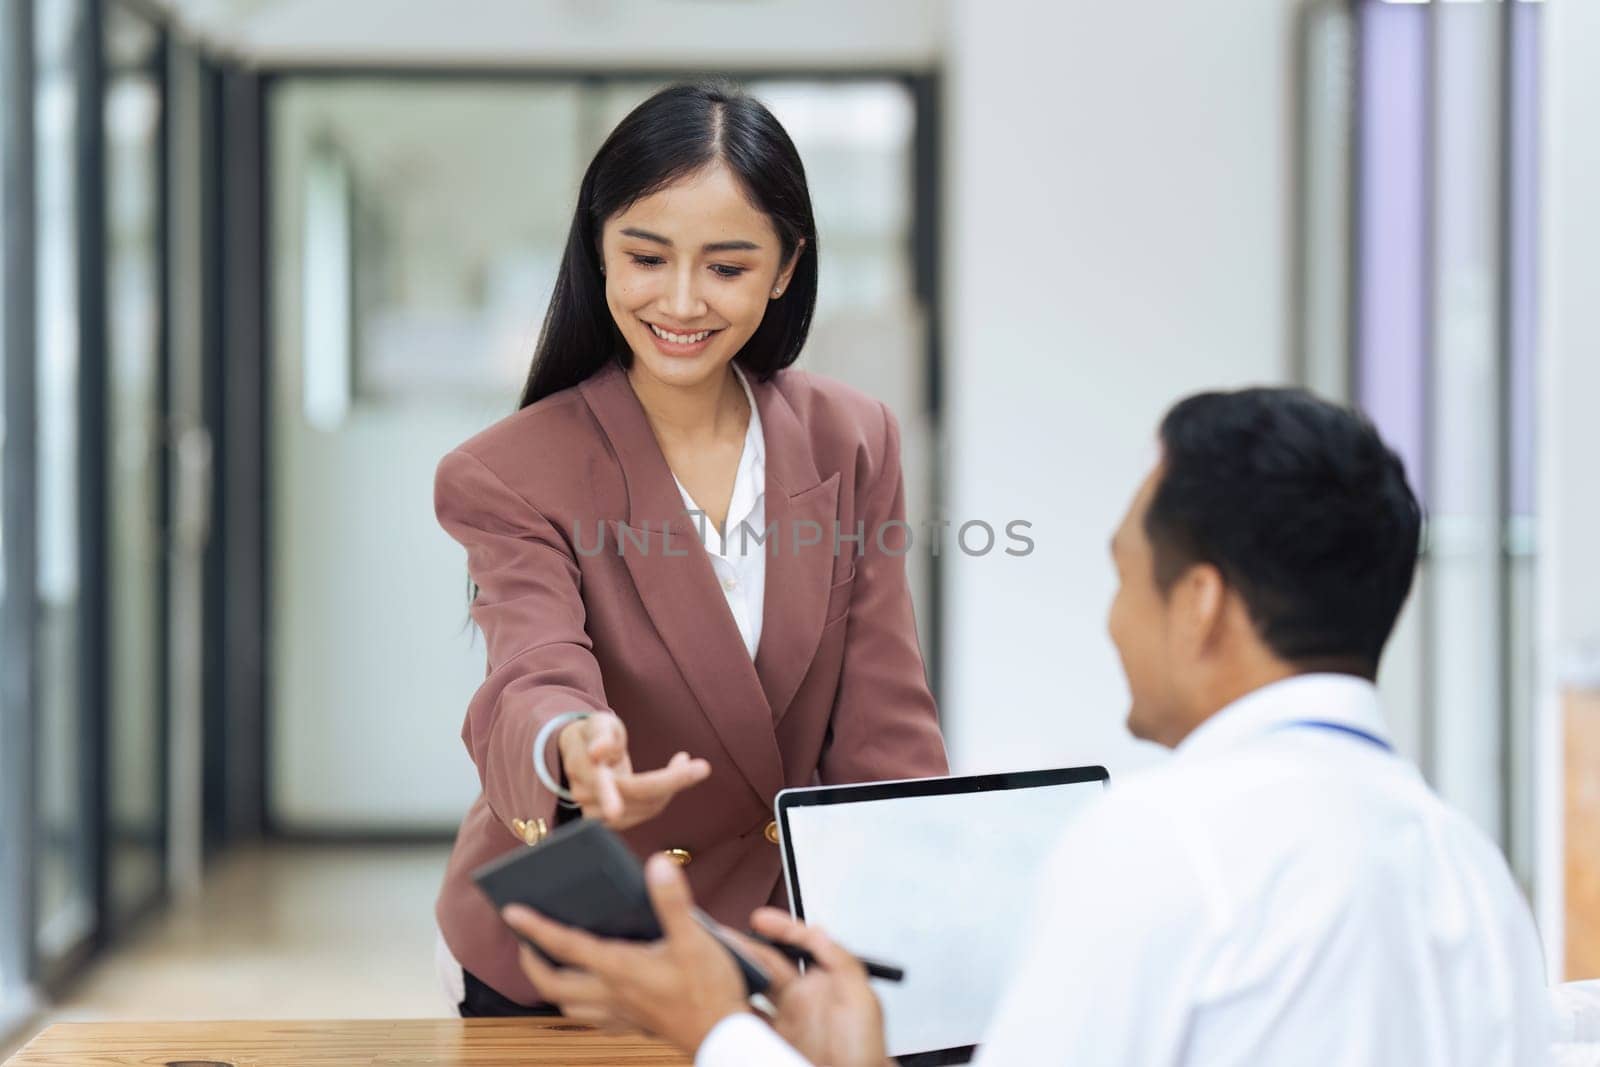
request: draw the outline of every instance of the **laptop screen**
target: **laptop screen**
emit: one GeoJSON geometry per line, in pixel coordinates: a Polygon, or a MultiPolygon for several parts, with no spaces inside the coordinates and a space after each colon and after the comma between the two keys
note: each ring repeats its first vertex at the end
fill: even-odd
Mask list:
{"type": "Polygon", "coordinates": [[[905,968],[903,983],[873,982],[884,1010],[888,1051],[893,1057],[953,1050],[978,1043],[1010,975],[1035,893],[1035,879],[1067,821],[1103,791],[1106,771],[1097,767],[786,791],[778,801],[791,902],[802,919],[819,925],[852,952],[905,968]]]}

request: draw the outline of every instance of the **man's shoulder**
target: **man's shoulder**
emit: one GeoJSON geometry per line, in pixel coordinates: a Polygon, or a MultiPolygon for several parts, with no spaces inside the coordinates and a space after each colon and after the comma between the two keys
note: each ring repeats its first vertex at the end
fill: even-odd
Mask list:
{"type": "Polygon", "coordinates": [[[1101,818],[1113,821],[1140,822],[1165,822],[1174,810],[1215,797],[1215,790],[1208,788],[1227,776],[1216,773],[1220,768],[1193,766],[1168,757],[1164,762],[1130,771],[1115,778],[1097,808],[1101,818]]]}
{"type": "Polygon", "coordinates": [[[1215,892],[1214,862],[1208,855],[1205,826],[1174,803],[1183,776],[1163,767],[1130,773],[1070,821],[1054,845],[1042,881],[1057,897],[1064,886],[1071,889],[1064,899],[1091,913],[1103,934],[1113,926],[1127,936],[1146,936],[1158,928],[1166,939],[1196,935],[1219,906],[1215,892]]]}
{"type": "Polygon", "coordinates": [[[1209,892],[1223,889],[1234,880],[1224,873],[1242,847],[1253,852],[1280,851],[1302,835],[1282,830],[1297,818],[1295,809],[1312,805],[1302,803],[1293,770],[1279,762],[1258,762],[1239,752],[1202,760],[1173,759],[1120,776],[1100,799],[1074,823],[1063,846],[1080,854],[1104,857],[1109,866],[1126,870],[1130,877],[1160,871],[1169,884],[1204,882],[1209,892]]]}
{"type": "Polygon", "coordinates": [[[1067,832],[1069,847],[1122,854],[1132,847],[1145,852],[1186,852],[1192,850],[1204,820],[1195,821],[1186,798],[1194,799],[1199,782],[1185,769],[1171,764],[1137,770],[1119,777],[1106,792],[1069,824],[1067,832]]]}

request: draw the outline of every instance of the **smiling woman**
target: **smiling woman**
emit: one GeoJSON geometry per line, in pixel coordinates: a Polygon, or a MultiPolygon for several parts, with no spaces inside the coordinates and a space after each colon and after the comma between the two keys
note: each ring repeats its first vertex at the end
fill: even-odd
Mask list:
{"type": "Polygon", "coordinates": [[[709,327],[729,333],[711,347],[721,357],[678,372],[701,378],[739,354],[741,366],[765,377],[795,361],[803,344],[817,298],[817,239],[803,164],[788,135],[763,105],[725,85],[681,85],[663,90],[629,113],[603,143],[585,175],[551,305],[522,400],[523,406],[586,379],[608,360],[656,350],[648,337],[650,322],[679,336],[709,327]],[[738,322],[717,323],[715,315],[737,311],[738,322]],[[710,280],[730,283],[725,292],[704,284],[710,280]]]}
{"type": "Polygon", "coordinates": [[[605,140],[583,178],[565,252],[519,411],[450,452],[439,466],[434,499],[441,524],[466,550],[474,591],[472,614],[487,639],[487,677],[468,705],[464,735],[484,790],[464,819],[438,904],[444,977],[465,1015],[552,1011],[518,966],[515,939],[469,878],[475,868],[577,814],[605,820],[641,856],[662,850],[685,868],[696,897],[716,919],[743,926],[753,909],[783,896],[772,800],[785,787],[947,774],[946,758],[916,633],[903,552],[885,530],[906,525],[898,425],[885,405],[839,383],[791,369],[805,342],[817,296],[817,237],[804,168],[790,137],[763,104],[731,87],[710,84],[671,86],[642,103],[605,140]],[[577,530],[593,529],[628,552],[583,552],[577,530]]]}

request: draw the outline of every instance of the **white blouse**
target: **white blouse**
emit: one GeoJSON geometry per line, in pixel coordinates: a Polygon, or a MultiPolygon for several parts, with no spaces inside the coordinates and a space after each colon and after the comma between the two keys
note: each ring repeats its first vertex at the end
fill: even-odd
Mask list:
{"type": "Polygon", "coordinates": [[[735,364],[731,367],[749,402],[750,417],[722,535],[674,474],[682,500],[701,533],[703,545],[749,654],[754,658],[760,640],[764,599],[766,548],[760,540],[765,527],[765,487],[764,434],[753,393],[742,371],[735,364]]]}

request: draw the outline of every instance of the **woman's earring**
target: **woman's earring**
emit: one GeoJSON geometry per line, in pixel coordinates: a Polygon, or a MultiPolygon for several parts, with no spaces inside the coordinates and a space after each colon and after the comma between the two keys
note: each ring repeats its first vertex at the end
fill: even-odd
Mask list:
{"type": "Polygon", "coordinates": [[[782,292],[782,288],[775,288],[773,291],[773,297],[780,297],[782,292]]]}

